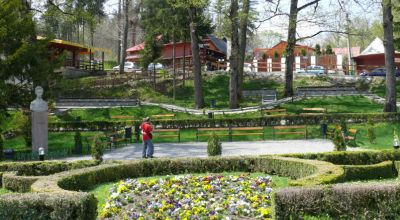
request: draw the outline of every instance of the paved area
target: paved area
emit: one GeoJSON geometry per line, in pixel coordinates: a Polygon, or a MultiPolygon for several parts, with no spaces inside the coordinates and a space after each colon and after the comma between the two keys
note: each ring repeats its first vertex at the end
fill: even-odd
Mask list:
{"type": "MultiPolygon", "coordinates": [[[[223,149],[222,156],[256,155],[276,154],[295,153],[328,152],[333,150],[334,146],[330,140],[320,139],[315,139],[311,140],[293,140],[271,141],[236,142],[222,142],[222,147],[223,149]]],[[[185,143],[156,143],[154,156],[158,158],[163,158],[167,157],[171,158],[182,157],[207,157],[207,142],[187,142],[185,143]]],[[[118,160],[139,159],[141,158],[142,146],[141,144],[133,144],[126,147],[116,149],[105,152],[104,159],[107,160],[114,159],[118,160]]],[[[65,160],[69,160],[90,159],[90,156],[83,156],[81,157],[75,157],[65,158],[65,160]]],[[[358,148],[350,148],[347,150],[358,150],[358,148]]]]}

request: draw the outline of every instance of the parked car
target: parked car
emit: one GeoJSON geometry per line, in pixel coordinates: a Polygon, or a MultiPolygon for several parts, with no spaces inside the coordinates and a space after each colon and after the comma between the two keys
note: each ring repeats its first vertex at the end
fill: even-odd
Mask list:
{"type": "MultiPolygon", "coordinates": [[[[136,63],[130,62],[125,62],[124,65],[124,72],[132,72],[138,70],[140,70],[140,67],[135,64],[136,63]]],[[[113,71],[119,71],[119,66],[115,66],[114,68],[113,66],[113,71]]]]}
{"type": "MultiPolygon", "coordinates": [[[[155,69],[158,70],[164,69],[164,68],[163,64],[159,63],[156,63],[155,65],[155,69]]],[[[150,70],[150,71],[154,69],[154,63],[150,63],[148,66],[148,70],[150,70]]]]}
{"type": "Polygon", "coordinates": [[[318,74],[316,75],[326,74],[326,71],[324,67],[322,66],[310,65],[312,66],[308,66],[304,69],[301,69],[296,72],[299,74],[318,74]]]}
{"type": "MultiPolygon", "coordinates": [[[[377,68],[375,69],[374,69],[370,71],[366,71],[366,70],[361,73],[360,72],[360,76],[366,76],[364,77],[371,76],[369,77],[376,76],[385,77],[386,75],[386,69],[384,68],[377,68]]],[[[398,68],[396,68],[395,73],[396,77],[400,77],[400,69],[398,68]]]]}

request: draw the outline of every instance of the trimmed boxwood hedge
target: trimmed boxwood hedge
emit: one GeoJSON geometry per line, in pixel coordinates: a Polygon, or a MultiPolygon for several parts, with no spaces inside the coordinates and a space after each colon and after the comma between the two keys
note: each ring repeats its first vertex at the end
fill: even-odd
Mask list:
{"type": "Polygon", "coordinates": [[[337,219],[400,219],[400,185],[396,184],[338,184],[330,186],[302,187],[294,187],[278,190],[275,195],[275,207],[276,219],[302,219],[303,216],[319,216],[322,214],[326,214],[337,219]]]}
{"type": "Polygon", "coordinates": [[[293,157],[297,158],[315,160],[319,160],[328,162],[339,165],[362,165],[375,164],[380,163],[386,161],[395,161],[400,160],[400,151],[396,150],[385,150],[381,151],[351,151],[349,152],[343,151],[320,153],[293,154],[286,154],[281,156],[288,157],[293,157]]]}
{"type": "MultiPolygon", "coordinates": [[[[343,121],[350,123],[366,123],[370,117],[375,122],[381,122],[400,121],[400,113],[338,113],[336,114],[312,115],[298,115],[276,116],[265,117],[224,119],[197,119],[161,120],[155,120],[151,122],[155,125],[164,128],[189,128],[212,127],[243,127],[266,126],[273,126],[280,125],[282,120],[286,120],[286,125],[314,125],[319,124],[323,121],[327,121],[329,123],[339,123],[343,121]]],[[[77,130],[98,131],[105,131],[116,130],[127,125],[132,125],[132,122],[95,121],[87,122],[89,121],[83,121],[77,122],[59,122],[49,123],[49,131],[73,131],[77,130]]],[[[140,120],[133,123],[140,124],[140,120]]]]}
{"type": "Polygon", "coordinates": [[[37,176],[18,176],[14,174],[16,173],[4,173],[2,179],[3,187],[6,189],[13,191],[22,193],[31,191],[30,190],[30,186],[41,177],[37,176]]]}
{"type": "Polygon", "coordinates": [[[398,174],[396,170],[392,161],[386,161],[378,164],[368,165],[344,165],[342,166],[344,170],[344,177],[343,177],[345,181],[362,180],[378,179],[391,178],[395,177],[398,174]]]}
{"type": "Polygon", "coordinates": [[[128,162],[123,164],[115,165],[108,165],[95,167],[72,171],[67,175],[62,177],[58,184],[61,188],[69,190],[86,190],[100,183],[110,182],[130,177],[144,177],[158,175],[163,175],[189,173],[199,173],[212,172],[216,173],[223,172],[262,172],[284,176],[288,176],[294,179],[288,184],[295,185],[310,185],[339,182],[342,178],[344,172],[342,168],[326,162],[320,161],[304,160],[293,158],[287,158],[272,156],[267,157],[234,157],[212,158],[170,159],[164,159],[137,161],[128,162]]]}
{"type": "Polygon", "coordinates": [[[45,220],[52,219],[59,220],[63,219],[80,220],[95,220],[97,215],[97,201],[93,194],[89,193],[59,192],[57,193],[39,193],[17,194],[10,194],[0,195],[0,219],[14,219],[45,220]]]}

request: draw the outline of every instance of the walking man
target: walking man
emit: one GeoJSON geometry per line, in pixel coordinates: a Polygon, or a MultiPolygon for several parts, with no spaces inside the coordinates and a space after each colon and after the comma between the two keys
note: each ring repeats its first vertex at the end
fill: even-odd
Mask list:
{"type": "Polygon", "coordinates": [[[142,158],[153,158],[154,148],[154,146],[152,142],[152,136],[153,126],[150,122],[150,118],[148,117],[147,117],[143,119],[143,122],[140,127],[142,131],[143,149],[142,154],[142,158]]]}

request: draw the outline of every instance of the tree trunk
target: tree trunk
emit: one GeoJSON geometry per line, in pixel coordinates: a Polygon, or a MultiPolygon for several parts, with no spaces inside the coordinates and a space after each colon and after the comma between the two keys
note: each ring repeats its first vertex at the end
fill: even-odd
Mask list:
{"type": "Polygon", "coordinates": [[[250,8],[250,0],[243,0],[243,10],[240,21],[240,30],[239,43],[238,64],[238,88],[237,86],[238,92],[238,98],[241,99],[242,97],[242,86],[244,75],[243,69],[244,67],[245,58],[246,52],[247,36],[248,16],[250,8]]]}
{"type": "Polygon", "coordinates": [[[185,85],[186,75],[185,71],[186,67],[186,53],[185,55],[186,51],[186,39],[184,39],[183,54],[183,73],[182,71],[183,77],[183,86],[185,85]]]}
{"type": "Polygon", "coordinates": [[[118,3],[118,13],[117,17],[118,23],[118,32],[117,49],[117,64],[120,65],[121,61],[121,1],[123,0],[119,0],[118,3]]]}
{"type": "Polygon", "coordinates": [[[134,6],[133,11],[132,25],[132,34],[131,45],[134,46],[136,45],[136,38],[137,34],[136,33],[136,29],[138,24],[140,9],[141,5],[141,1],[137,1],[135,5],[134,6]]]}
{"type": "Polygon", "coordinates": [[[196,25],[194,19],[194,13],[196,13],[194,8],[190,8],[188,9],[190,20],[190,34],[191,38],[192,54],[192,60],[193,66],[192,70],[194,74],[194,86],[195,106],[198,110],[199,109],[204,107],[204,101],[203,94],[202,81],[201,70],[200,57],[199,52],[200,54],[199,45],[199,41],[196,30],[196,25]]]}
{"type": "Polygon", "coordinates": [[[290,12],[289,17],[288,38],[288,44],[286,50],[286,62],[285,79],[285,83],[284,96],[286,97],[290,97],[294,95],[293,88],[293,72],[294,54],[294,50],[296,43],[296,34],[297,18],[298,10],[297,6],[298,4],[298,0],[291,0],[290,12]]]}
{"type": "Polygon", "coordinates": [[[125,0],[125,4],[124,8],[125,18],[124,28],[123,39],[122,58],[120,65],[119,72],[120,74],[124,73],[124,65],[126,57],[127,41],[128,35],[129,17],[129,12],[128,14],[129,8],[129,4],[130,0],[125,0]]]}
{"type": "Polygon", "coordinates": [[[396,84],[395,67],[394,56],[395,58],[393,39],[393,20],[391,0],[382,0],[383,16],[384,39],[385,57],[386,79],[386,97],[384,109],[384,112],[397,112],[396,99],[396,84]]]}
{"type": "Polygon", "coordinates": [[[229,103],[229,108],[234,109],[238,107],[238,60],[239,46],[238,23],[238,0],[231,0],[230,16],[231,24],[231,54],[229,60],[230,58],[230,77],[229,92],[230,96],[229,103]]]}
{"type": "Polygon", "coordinates": [[[176,44],[175,31],[173,34],[173,100],[177,99],[176,98],[176,44]]]}

